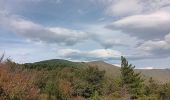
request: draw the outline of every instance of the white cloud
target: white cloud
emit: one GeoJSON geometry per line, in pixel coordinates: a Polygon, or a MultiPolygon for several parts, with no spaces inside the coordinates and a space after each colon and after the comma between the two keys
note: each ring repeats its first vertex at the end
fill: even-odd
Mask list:
{"type": "Polygon", "coordinates": [[[97,49],[99,50],[95,50],[88,52],[88,55],[93,55],[91,56],[102,58],[106,58],[119,57],[121,56],[121,53],[118,51],[113,50],[109,49],[97,49]]]}
{"type": "Polygon", "coordinates": [[[46,27],[28,20],[23,19],[18,16],[7,15],[1,14],[0,17],[0,26],[17,34],[27,38],[33,41],[44,42],[49,43],[53,43],[67,45],[73,45],[77,43],[81,42],[88,39],[88,38],[90,34],[88,33],[83,32],[75,30],[63,28],[61,27],[46,27]]]}
{"type": "Polygon", "coordinates": [[[123,16],[132,15],[136,14],[147,13],[159,10],[168,6],[170,6],[170,1],[168,0],[89,0],[92,1],[99,2],[99,4],[104,6],[106,14],[108,15],[115,16],[123,16]]]}
{"type": "Polygon", "coordinates": [[[159,40],[150,40],[145,42],[138,46],[137,50],[148,53],[152,54],[154,56],[159,57],[157,56],[161,57],[161,56],[165,57],[169,57],[170,51],[169,53],[170,49],[170,44],[169,46],[170,42],[170,34],[167,35],[163,38],[165,39],[159,40]]]}
{"type": "Polygon", "coordinates": [[[145,42],[138,47],[139,50],[150,51],[157,49],[170,49],[170,44],[169,46],[170,40],[170,34],[168,34],[168,36],[167,34],[163,40],[150,40],[145,42]]]}
{"type": "Polygon", "coordinates": [[[111,2],[111,3],[107,9],[106,8],[106,12],[107,14],[115,16],[116,15],[120,16],[125,15],[135,14],[141,12],[142,10],[142,4],[141,6],[139,0],[119,0],[117,1],[111,2]]]}
{"type": "MultiPolygon", "coordinates": [[[[135,59],[143,59],[147,57],[143,54],[134,56],[130,50],[133,49],[128,46],[133,46],[139,43],[137,39],[126,34],[137,37],[141,39],[145,39],[148,40],[137,48],[143,51],[156,54],[160,53],[161,50],[167,54],[169,49],[167,45],[169,40],[169,36],[166,34],[170,33],[170,15],[169,10],[165,10],[165,6],[168,6],[169,0],[147,0],[144,4],[144,1],[140,0],[97,0],[103,2],[101,3],[105,3],[106,13],[115,17],[111,17],[116,19],[120,18],[116,16],[121,16],[122,19],[119,20],[112,23],[109,27],[115,31],[105,29],[100,27],[96,28],[92,31],[86,28],[85,31],[81,31],[60,27],[51,27],[45,26],[23,18],[21,16],[11,15],[1,7],[5,4],[1,3],[2,0],[0,2],[0,27],[3,27],[11,31],[16,33],[17,35],[22,36],[32,41],[36,41],[36,43],[59,44],[70,46],[85,41],[89,39],[95,41],[103,47],[108,49],[100,49],[89,51],[83,51],[71,49],[65,49],[61,50],[59,55],[63,57],[67,57],[72,59],[76,58],[77,59],[107,59],[118,58],[121,54],[121,52],[109,49],[107,48],[111,48],[115,47],[122,45],[126,48],[119,47],[117,48],[129,54],[128,58],[135,59]],[[159,9],[161,11],[152,12],[159,9]],[[128,33],[123,35],[122,34],[123,32],[128,33]],[[96,35],[91,34],[96,32],[96,35]],[[149,6],[143,6],[147,4],[149,6]],[[124,17],[128,15],[128,17],[124,17]],[[88,32],[84,32],[87,30],[88,32]]],[[[26,0],[27,2],[32,1],[45,1],[43,0],[26,0]]],[[[93,45],[88,42],[86,45],[93,47],[93,45]]],[[[52,3],[62,0],[52,0],[52,3]]],[[[25,1],[19,0],[15,0],[18,2],[23,2],[25,1]]],[[[107,19],[101,22],[107,21],[109,17],[104,17],[107,19]]],[[[95,23],[95,26],[98,26],[98,24],[95,23]]],[[[102,23],[103,27],[105,23],[102,23]]],[[[81,46],[80,48],[85,46],[81,46]]],[[[81,11],[78,12],[82,13],[81,11]]],[[[97,1],[93,0],[91,1],[97,1]]]]}
{"type": "Polygon", "coordinates": [[[119,64],[113,64],[114,66],[121,67],[121,65],[119,64]]]}
{"type": "Polygon", "coordinates": [[[170,43],[170,32],[169,34],[165,36],[165,41],[169,43],[170,43]]]}
{"type": "Polygon", "coordinates": [[[87,60],[85,61],[92,60],[108,60],[114,58],[118,59],[121,55],[122,55],[120,51],[113,50],[109,49],[98,49],[90,51],[82,51],[74,49],[60,49],[62,50],[58,50],[57,54],[62,58],[68,58],[74,60],[87,60]]]}
{"type": "Polygon", "coordinates": [[[105,24],[100,24],[96,25],[96,24],[94,25],[87,25],[85,28],[85,30],[87,30],[92,33],[94,33],[93,40],[100,44],[103,47],[107,49],[109,48],[118,47],[123,47],[121,46],[130,47],[128,46],[132,47],[136,45],[139,41],[137,38],[133,37],[130,36],[119,31],[116,31],[105,28],[105,24]]]}
{"type": "Polygon", "coordinates": [[[164,49],[169,48],[169,44],[165,41],[154,41],[150,40],[145,42],[139,47],[138,48],[138,49],[146,51],[151,51],[157,49],[164,49]]]}
{"type": "MultiPolygon", "coordinates": [[[[138,12],[133,11],[130,13],[125,13],[128,12],[126,9],[122,11],[126,11],[117,15],[115,12],[115,11],[108,10],[114,15],[112,16],[119,16],[121,15],[125,17],[122,17],[116,21],[115,21],[109,25],[106,26],[106,28],[111,29],[114,31],[117,30],[122,32],[130,36],[136,37],[140,40],[139,44],[135,45],[137,46],[137,49],[133,50],[137,53],[135,54],[140,54],[140,56],[138,56],[130,55],[130,58],[135,59],[133,58],[139,59],[167,57],[169,57],[170,53],[169,51],[170,49],[169,42],[170,44],[170,1],[168,0],[148,0],[145,2],[142,0],[136,0],[136,4],[140,4],[137,6],[141,8],[138,12]]],[[[113,8],[117,6],[121,8],[121,6],[119,6],[119,2],[123,5],[124,4],[120,2],[122,2],[125,0],[120,0],[120,1],[115,0],[114,2],[117,2],[113,5],[112,6],[113,8]]],[[[128,3],[127,6],[124,6],[128,8],[128,3]]]]}
{"type": "Polygon", "coordinates": [[[75,54],[80,54],[82,52],[80,50],[72,49],[61,49],[57,52],[60,57],[65,57],[69,55],[73,54],[77,53],[75,54]]]}
{"type": "Polygon", "coordinates": [[[155,68],[153,67],[141,67],[143,68],[138,68],[136,69],[140,69],[151,70],[155,68]]]}
{"type": "Polygon", "coordinates": [[[137,15],[126,17],[117,21],[113,22],[112,24],[107,26],[108,28],[116,30],[120,30],[126,33],[139,38],[143,39],[147,40],[145,39],[161,38],[168,34],[170,31],[170,13],[165,11],[159,11],[157,12],[152,13],[148,14],[145,14],[137,15]]]}

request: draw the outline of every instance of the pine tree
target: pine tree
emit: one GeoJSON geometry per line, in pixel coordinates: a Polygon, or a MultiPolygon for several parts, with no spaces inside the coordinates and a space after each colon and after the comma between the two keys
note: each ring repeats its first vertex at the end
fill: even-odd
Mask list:
{"type": "Polygon", "coordinates": [[[149,82],[148,86],[149,85],[150,94],[157,94],[159,90],[158,87],[159,89],[158,85],[155,80],[151,77],[150,76],[149,82]]]}
{"type": "Polygon", "coordinates": [[[144,81],[141,77],[140,73],[136,73],[135,74],[134,69],[136,67],[131,64],[129,64],[127,60],[125,59],[127,58],[121,57],[121,72],[122,86],[124,89],[125,87],[127,91],[130,96],[131,99],[137,99],[141,94],[142,96],[143,86],[143,81],[144,81]]]}

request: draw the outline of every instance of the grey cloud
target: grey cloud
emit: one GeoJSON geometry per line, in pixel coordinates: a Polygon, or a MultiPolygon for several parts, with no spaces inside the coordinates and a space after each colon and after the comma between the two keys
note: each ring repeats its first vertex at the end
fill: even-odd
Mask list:
{"type": "Polygon", "coordinates": [[[27,38],[33,41],[37,41],[49,43],[54,43],[66,45],[73,45],[77,43],[81,42],[88,39],[89,36],[90,38],[90,34],[88,33],[83,32],[75,30],[69,29],[58,27],[45,27],[41,25],[28,20],[23,19],[17,16],[12,16],[4,14],[1,14],[0,17],[0,26],[6,29],[16,33],[16,34],[27,38]]]}
{"type": "Polygon", "coordinates": [[[97,60],[108,60],[113,59],[111,60],[115,59],[119,59],[121,55],[121,52],[115,50],[107,49],[98,49],[90,51],[81,51],[73,49],[62,49],[58,51],[58,55],[62,58],[69,58],[73,60],[80,60],[84,61],[97,60]]]}
{"type": "MultiPolygon", "coordinates": [[[[59,27],[46,27],[28,20],[26,20],[22,18],[19,16],[10,15],[7,13],[1,13],[0,16],[0,27],[2,27],[15,33],[20,36],[22,36],[32,41],[39,42],[47,43],[51,43],[70,46],[84,41],[89,40],[95,41],[105,48],[111,48],[115,46],[125,46],[129,45],[132,41],[130,41],[126,39],[124,39],[115,38],[115,36],[107,36],[107,34],[103,35],[101,35],[97,33],[80,31],[70,29],[59,27]],[[127,43],[126,40],[128,41],[127,43]]],[[[126,36],[122,36],[121,38],[123,37],[126,38],[126,36]]],[[[104,31],[103,31],[104,33],[106,32],[104,31]]],[[[134,40],[133,38],[132,40],[134,40]]]]}
{"type": "Polygon", "coordinates": [[[114,16],[120,16],[118,17],[123,16],[132,15],[136,14],[147,13],[159,10],[160,9],[166,7],[170,5],[170,1],[168,0],[89,0],[95,2],[96,4],[96,2],[103,6],[104,6],[105,12],[107,15],[114,16]],[[128,4],[128,8],[127,6],[128,4]]]}
{"type": "Polygon", "coordinates": [[[97,36],[93,37],[93,40],[100,44],[100,45],[106,49],[115,47],[116,46],[128,46],[128,44],[124,43],[124,42],[117,38],[115,38],[115,36],[106,37],[101,35],[95,35],[97,36]]]}
{"type": "Polygon", "coordinates": [[[80,61],[85,61],[98,60],[102,60],[109,61],[116,60],[120,61],[120,57],[123,56],[129,59],[129,60],[133,60],[133,61],[137,60],[150,59],[155,59],[160,58],[167,57],[165,52],[162,53],[165,53],[160,56],[161,55],[147,54],[137,53],[126,55],[128,54],[123,54],[119,51],[108,49],[98,49],[90,51],[83,51],[72,49],[60,49],[59,51],[58,49],[57,55],[61,58],[73,60],[80,61]]]}
{"type": "Polygon", "coordinates": [[[139,45],[137,49],[140,51],[145,52],[143,53],[148,53],[155,57],[170,57],[170,44],[169,46],[170,42],[170,34],[167,35],[163,38],[165,39],[159,40],[153,40],[145,41],[143,44],[139,45]]]}
{"type": "Polygon", "coordinates": [[[133,47],[139,43],[141,41],[135,38],[136,37],[131,37],[127,35],[123,34],[119,34],[119,36],[109,36],[105,37],[103,36],[99,36],[96,41],[100,43],[101,45],[107,49],[107,48],[120,47],[133,47]]]}
{"type": "Polygon", "coordinates": [[[117,46],[127,46],[125,44],[121,43],[117,43],[117,42],[113,40],[107,40],[109,41],[104,40],[106,41],[100,41],[100,43],[103,47],[107,49],[107,48],[111,48],[117,46]]]}
{"type": "Polygon", "coordinates": [[[165,7],[167,8],[162,8],[158,11],[155,12],[142,14],[129,16],[116,21],[111,24],[106,26],[106,28],[114,30],[118,30],[123,32],[124,33],[142,40],[140,44],[137,45],[137,47],[136,51],[140,51],[140,53],[136,54],[136,56],[134,55],[128,57],[133,60],[147,59],[154,59],[159,58],[170,57],[170,45],[169,47],[170,41],[169,43],[170,38],[168,37],[170,37],[169,33],[170,33],[170,19],[169,7],[165,7]],[[137,55],[140,54],[141,53],[141,55],[137,55]]]}
{"type": "Polygon", "coordinates": [[[154,13],[149,14],[137,15],[126,17],[117,21],[116,21],[111,24],[107,26],[106,27],[110,29],[116,30],[120,30],[132,36],[138,37],[138,38],[146,40],[151,39],[158,39],[162,38],[170,32],[170,13],[168,12],[163,11],[159,11],[154,13]]]}
{"type": "Polygon", "coordinates": [[[86,26],[87,27],[86,30],[87,30],[92,33],[93,33],[92,40],[98,43],[103,47],[107,49],[107,48],[120,47],[130,47],[128,46],[132,47],[139,43],[141,41],[135,37],[132,37],[119,31],[113,31],[104,27],[106,25],[104,24],[99,24],[97,25],[88,25],[88,27],[86,26]]]}
{"type": "Polygon", "coordinates": [[[106,13],[113,16],[117,15],[118,16],[122,16],[126,15],[139,13],[143,10],[142,7],[144,7],[140,4],[140,0],[119,0],[115,1],[117,0],[111,0],[114,1],[110,3],[106,10],[106,13]],[[128,6],[129,7],[126,6],[127,4],[128,6]]]}

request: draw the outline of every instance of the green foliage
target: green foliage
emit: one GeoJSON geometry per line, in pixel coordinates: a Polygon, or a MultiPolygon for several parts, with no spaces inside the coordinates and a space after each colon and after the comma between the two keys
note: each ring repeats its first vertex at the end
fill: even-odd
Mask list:
{"type": "MultiPolygon", "coordinates": [[[[128,95],[131,99],[144,100],[170,100],[170,84],[159,84],[151,77],[148,82],[144,84],[143,80],[141,77],[140,73],[136,73],[134,70],[135,66],[132,66],[123,56],[122,58],[121,67],[120,71],[121,71],[121,77],[118,77],[120,74],[114,76],[111,74],[106,75],[106,71],[102,69],[105,64],[101,66],[100,65],[96,66],[91,66],[84,63],[76,63],[64,60],[49,60],[35,63],[27,64],[21,65],[11,61],[12,60],[6,60],[6,66],[9,66],[9,68],[5,67],[3,68],[7,68],[8,72],[2,71],[5,75],[0,75],[0,99],[5,100],[19,100],[22,98],[26,97],[28,92],[31,100],[87,100],[124,100],[128,99],[128,95]],[[10,75],[16,75],[16,79],[16,83],[21,82],[20,85],[16,85],[14,89],[10,92],[6,91],[4,87],[1,89],[1,84],[2,80],[8,81],[9,78],[1,78],[1,76],[6,76],[10,73],[10,75]],[[40,98],[32,99],[31,95],[35,95],[33,94],[39,95],[40,98]],[[32,88],[36,88],[35,92],[30,92],[32,88]],[[25,81],[19,80],[22,76],[25,81]],[[32,84],[33,83],[32,87],[30,90],[29,84],[32,84]],[[28,91],[23,91],[23,88],[28,89],[28,91]],[[27,86],[23,85],[29,83],[27,86]],[[29,75],[29,77],[25,77],[29,75]]],[[[117,71],[120,69],[113,70],[115,69],[110,68],[109,71],[114,73],[117,71]]],[[[8,86],[10,90],[14,84],[13,82],[12,85],[4,85],[8,86]]],[[[14,81],[11,76],[10,80],[14,81]]]]}
{"type": "Polygon", "coordinates": [[[95,91],[91,98],[87,99],[90,100],[102,100],[102,97],[98,95],[100,94],[96,91],[95,91]]]}
{"type": "Polygon", "coordinates": [[[168,100],[170,99],[170,83],[165,83],[167,84],[162,85],[162,90],[160,92],[160,98],[168,100]]]}
{"type": "Polygon", "coordinates": [[[133,66],[130,64],[128,62],[126,59],[127,58],[121,57],[121,75],[122,83],[122,87],[127,88],[128,93],[130,94],[132,99],[136,99],[140,96],[142,95],[143,89],[143,83],[144,81],[141,77],[140,73],[135,73],[134,70],[135,66],[133,66]]]}
{"type": "Polygon", "coordinates": [[[156,80],[153,80],[152,76],[149,80],[148,86],[147,84],[145,87],[145,95],[150,96],[150,95],[154,95],[158,94],[159,90],[158,92],[159,88],[158,84],[154,81],[156,80]]]}
{"type": "Polygon", "coordinates": [[[114,95],[114,97],[122,97],[120,96],[121,84],[121,80],[119,79],[113,79],[115,80],[111,79],[105,78],[102,85],[103,88],[101,88],[101,92],[103,92],[100,94],[105,95],[114,95]]]}
{"type": "Polygon", "coordinates": [[[58,86],[58,85],[55,84],[55,82],[48,82],[46,85],[45,90],[46,94],[47,92],[48,98],[46,99],[51,100],[52,96],[56,96],[54,97],[58,100],[65,100],[65,97],[62,93],[58,86]]]}
{"type": "Polygon", "coordinates": [[[29,63],[25,64],[25,67],[31,69],[35,69],[39,70],[43,69],[52,70],[59,68],[69,67],[74,68],[79,68],[83,66],[86,66],[81,63],[77,63],[65,60],[55,59],[52,60],[41,61],[39,62],[33,63],[29,63]]]}
{"type": "Polygon", "coordinates": [[[79,79],[77,79],[74,83],[74,95],[79,96],[83,96],[81,97],[87,98],[91,97],[95,91],[99,93],[102,93],[101,90],[103,84],[102,83],[104,79],[104,76],[105,72],[103,71],[98,71],[100,70],[96,67],[88,67],[87,69],[83,70],[84,71],[78,73],[79,77],[78,75],[79,79]]]}
{"type": "Polygon", "coordinates": [[[170,82],[169,84],[165,84],[164,89],[166,95],[170,100],[170,82]]]}

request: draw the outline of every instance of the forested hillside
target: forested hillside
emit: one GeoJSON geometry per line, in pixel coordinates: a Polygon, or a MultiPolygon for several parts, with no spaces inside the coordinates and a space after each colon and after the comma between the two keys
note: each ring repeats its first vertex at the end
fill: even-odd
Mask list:
{"type": "Polygon", "coordinates": [[[18,64],[8,59],[1,61],[0,68],[0,100],[128,100],[132,99],[143,100],[170,100],[170,83],[161,83],[161,84],[147,74],[148,71],[146,71],[146,75],[143,71],[141,75],[138,71],[135,71],[134,66],[128,63],[126,59],[122,57],[121,68],[108,64],[102,61],[86,62],[71,62],[71,61],[55,59],[33,63],[22,64],[18,64]],[[144,73],[147,77],[147,80],[143,75],[144,73]]]}

